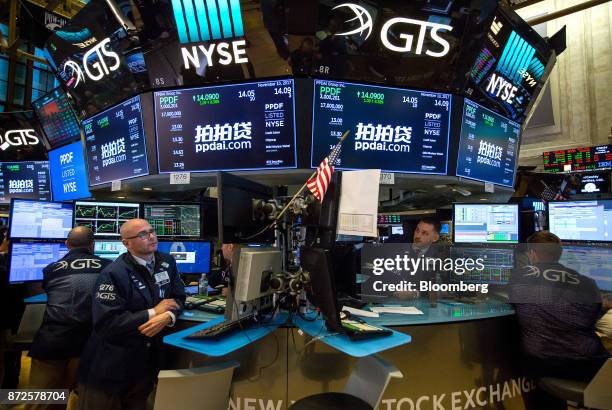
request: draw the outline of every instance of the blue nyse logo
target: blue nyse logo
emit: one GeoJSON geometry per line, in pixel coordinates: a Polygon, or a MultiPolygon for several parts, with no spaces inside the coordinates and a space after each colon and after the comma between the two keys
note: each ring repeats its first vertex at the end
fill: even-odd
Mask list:
{"type": "Polygon", "coordinates": [[[244,36],[244,30],[239,0],[171,0],[183,58],[185,66],[188,70],[192,66],[196,69],[200,68],[201,60],[200,54],[206,58],[208,66],[213,66],[216,62],[222,65],[227,65],[233,63],[248,63],[245,50],[246,44],[245,40],[237,40],[230,42],[220,41],[244,36]]]}
{"type": "Polygon", "coordinates": [[[243,36],[244,32],[239,0],[172,0],[173,10],[179,37],[181,44],[203,42],[213,40],[226,39],[243,36]]]}

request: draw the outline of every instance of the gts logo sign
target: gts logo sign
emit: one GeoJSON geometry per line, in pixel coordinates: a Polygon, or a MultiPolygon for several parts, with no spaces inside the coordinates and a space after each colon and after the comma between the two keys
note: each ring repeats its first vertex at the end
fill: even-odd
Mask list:
{"type": "Polygon", "coordinates": [[[0,133],[0,150],[4,151],[11,147],[28,146],[36,145],[40,143],[40,141],[34,129],[23,129],[21,130],[11,130],[6,132],[3,137],[0,133]]]}

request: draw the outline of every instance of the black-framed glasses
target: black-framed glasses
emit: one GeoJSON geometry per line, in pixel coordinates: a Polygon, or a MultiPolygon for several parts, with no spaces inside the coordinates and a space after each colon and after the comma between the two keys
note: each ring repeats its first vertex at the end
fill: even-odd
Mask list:
{"type": "Polygon", "coordinates": [[[152,235],[156,235],[156,233],[154,229],[150,229],[150,230],[138,232],[135,236],[124,238],[125,239],[133,239],[138,238],[142,240],[147,239],[152,235]]]}

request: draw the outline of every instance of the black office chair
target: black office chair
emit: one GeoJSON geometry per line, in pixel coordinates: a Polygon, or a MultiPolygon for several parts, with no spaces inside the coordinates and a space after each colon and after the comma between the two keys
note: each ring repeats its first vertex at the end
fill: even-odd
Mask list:
{"type": "Polygon", "coordinates": [[[555,397],[563,400],[572,405],[585,407],[595,409],[608,410],[612,410],[612,391],[610,388],[610,382],[612,379],[612,359],[608,359],[590,382],[583,382],[571,380],[549,377],[540,378],[537,382],[538,387],[544,391],[555,397]]]}

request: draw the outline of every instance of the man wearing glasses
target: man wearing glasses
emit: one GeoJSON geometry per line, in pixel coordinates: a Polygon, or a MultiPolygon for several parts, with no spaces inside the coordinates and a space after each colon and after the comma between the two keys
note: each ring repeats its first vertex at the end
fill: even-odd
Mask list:
{"type": "Polygon", "coordinates": [[[185,299],[184,286],[177,269],[173,256],[157,252],[158,242],[155,232],[149,223],[142,219],[134,219],[123,224],[120,230],[122,241],[128,251],[119,257],[102,272],[95,286],[93,301],[93,316],[94,330],[82,355],[79,378],[79,409],[85,410],[146,409],[147,398],[152,391],[159,370],[163,347],[161,332],[164,328],[173,326],[184,305],[185,299]]]}

